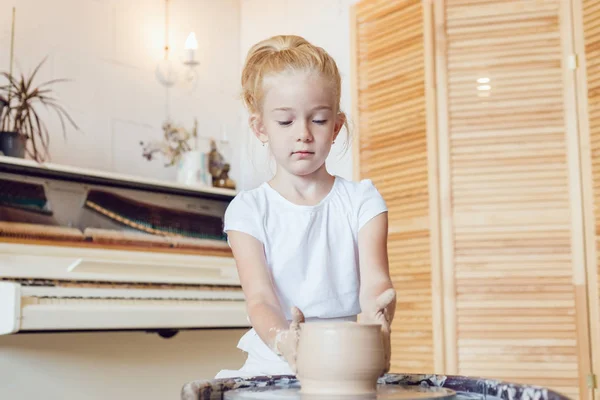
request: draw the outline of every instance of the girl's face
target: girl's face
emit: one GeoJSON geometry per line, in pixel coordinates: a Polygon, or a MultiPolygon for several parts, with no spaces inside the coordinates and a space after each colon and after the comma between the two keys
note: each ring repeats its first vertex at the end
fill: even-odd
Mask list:
{"type": "Polygon", "coordinates": [[[278,166],[295,175],[309,175],[323,166],[330,151],[332,143],[337,136],[344,122],[344,114],[338,114],[336,99],[332,84],[321,77],[320,74],[303,72],[288,72],[264,80],[265,92],[262,113],[251,116],[251,125],[258,138],[264,143],[268,142],[278,166]]]}

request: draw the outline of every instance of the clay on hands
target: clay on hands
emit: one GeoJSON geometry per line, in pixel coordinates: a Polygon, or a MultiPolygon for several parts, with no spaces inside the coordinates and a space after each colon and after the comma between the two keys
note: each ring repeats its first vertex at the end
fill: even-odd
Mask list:
{"type": "Polygon", "coordinates": [[[396,292],[392,287],[379,295],[375,302],[375,308],[371,315],[369,315],[369,319],[376,323],[381,324],[381,329],[384,346],[385,356],[385,373],[389,372],[391,355],[391,320],[388,310],[388,306],[396,301],[396,292]]]}
{"type": "Polygon", "coordinates": [[[277,354],[283,356],[289,365],[294,374],[297,372],[296,364],[298,344],[300,332],[300,323],[304,323],[305,319],[303,313],[296,307],[292,307],[292,320],[288,329],[278,332],[275,338],[274,349],[277,354]]]}

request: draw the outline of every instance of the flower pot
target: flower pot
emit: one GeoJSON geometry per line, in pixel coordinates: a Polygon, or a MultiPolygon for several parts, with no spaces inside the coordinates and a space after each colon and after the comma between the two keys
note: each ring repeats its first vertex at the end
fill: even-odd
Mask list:
{"type": "Polygon", "coordinates": [[[6,156],[21,158],[24,158],[25,152],[25,146],[26,142],[22,135],[17,132],[12,132],[0,131],[0,153],[6,156]]]}

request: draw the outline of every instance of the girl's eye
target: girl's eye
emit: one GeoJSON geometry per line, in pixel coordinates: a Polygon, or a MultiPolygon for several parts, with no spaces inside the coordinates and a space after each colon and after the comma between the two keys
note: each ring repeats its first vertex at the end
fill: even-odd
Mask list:
{"type": "Polygon", "coordinates": [[[278,121],[278,124],[282,126],[288,126],[293,122],[291,121],[278,121]]]}
{"type": "Polygon", "coordinates": [[[325,124],[328,121],[326,120],[313,120],[314,123],[321,125],[325,124]]]}

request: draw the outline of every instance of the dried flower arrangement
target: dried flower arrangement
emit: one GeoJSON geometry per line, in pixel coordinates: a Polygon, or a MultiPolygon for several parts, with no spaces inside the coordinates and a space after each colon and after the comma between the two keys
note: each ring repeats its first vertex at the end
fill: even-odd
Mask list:
{"type": "Polygon", "coordinates": [[[193,149],[188,142],[191,138],[197,139],[197,120],[195,120],[193,129],[191,133],[181,126],[177,126],[169,121],[165,122],[162,127],[163,131],[163,141],[152,141],[145,144],[142,140],[139,144],[143,146],[143,155],[147,160],[151,161],[156,154],[161,154],[165,159],[165,166],[175,166],[181,158],[183,154],[193,149]]]}

